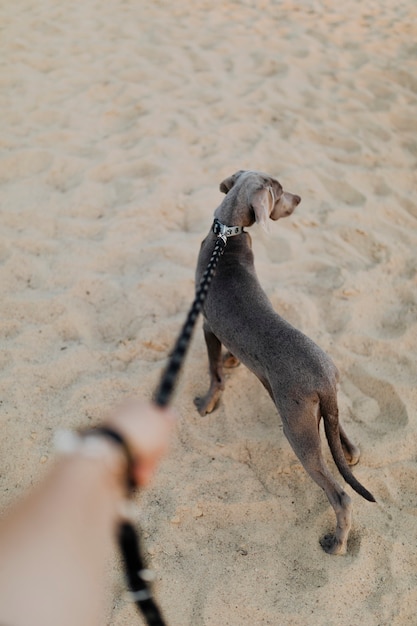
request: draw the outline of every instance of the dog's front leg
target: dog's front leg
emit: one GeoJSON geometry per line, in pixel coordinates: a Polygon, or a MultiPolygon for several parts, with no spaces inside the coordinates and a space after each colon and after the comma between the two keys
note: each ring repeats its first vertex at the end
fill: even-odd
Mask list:
{"type": "Polygon", "coordinates": [[[202,416],[213,411],[219,399],[224,388],[223,365],[221,351],[222,345],[220,341],[205,322],[203,328],[207,349],[209,362],[210,382],[209,390],[205,396],[195,398],[194,402],[199,412],[202,416]]]}

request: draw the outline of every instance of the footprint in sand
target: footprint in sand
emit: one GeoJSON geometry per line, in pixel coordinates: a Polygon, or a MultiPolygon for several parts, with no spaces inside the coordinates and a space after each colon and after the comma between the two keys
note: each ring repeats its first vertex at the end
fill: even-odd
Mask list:
{"type": "MultiPolygon", "coordinates": [[[[310,127],[308,133],[308,134],[312,141],[328,148],[338,149],[344,152],[351,153],[360,153],[362,149],[361,143],[349,137],[337,135],[337,133],[332,134],[324,132],[325,131],[318,132],[314,129],[310,127]]],[[[322,181],[326,184],[325,180],[322,181]]]]}
{"type": "Polygon", "coordinates": [[[0,182],[15,182],[33,176],[38,175],[49,167],[52,162],[52,157],[48,152],[39,150],[22,150],[18,153],[15,153],[1,160],[0,167],[0,182]]]}
{"type": "Polygon", "coordinates": [[[382,339],[394,339],[402,336],[415,326],[417,319],[417,303],[410,298],[408,301],[399,302],[401,304],[384,311],[382,316],[377,326],[377,335],[382,339]]]}
{"type": "Polygon", "coordinates": [[[341,202],[350,206],[363,206],[366,201],[366,197],[360,192],[348,183],[344,181],[329,178],[324,176],[320,176],[321,181],[330,193],[336,202],[341,202]]]}
{"type": "Polygon", "coordinates": [[[356,390],[345,381],[345,385],[349,386],[348,394],[352,399],[352,405],[354,418],[372,431],[380,435],[386,435],[405,427],[408,422],[408,413],[406,407],[391,383],[385,380],[377,378],[356,364],[351,367],[348,373],[348,379],[354,386],[356,390]]]}
{"type": "MultiPolygon", "coordinates": [[[[341,226],[338,233],[341,238],[358,253],[360,257],[366,261],[369,267],[371,267],[379,263],[389,261],[389,252],[387,246],[380,242],[376,236],[365,231],[359,228],[351,227],[345,227],[341,226]]],[[[353,257],[358,256],[353,254],[353,257]]]]}

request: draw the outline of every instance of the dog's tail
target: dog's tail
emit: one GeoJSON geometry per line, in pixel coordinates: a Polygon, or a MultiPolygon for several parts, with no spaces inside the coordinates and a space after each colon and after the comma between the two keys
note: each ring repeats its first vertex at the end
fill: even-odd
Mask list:
{"type": "Polygon", "coordinates": [[[341,442],[337,407],[331,407],[326,406],[326,402],[323,402],[323,398],[320,398],[320,408],[323,419],[326,436],[334,461],[340,473],[347,483],[360,495],[370,502],[376,501],[373,495],[354,477],[346,460],[343,450],[341,442]]]}

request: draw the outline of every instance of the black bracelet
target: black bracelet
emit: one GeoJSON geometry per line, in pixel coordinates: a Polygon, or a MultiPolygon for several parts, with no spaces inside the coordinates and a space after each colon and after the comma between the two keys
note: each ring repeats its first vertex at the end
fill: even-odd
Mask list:
{"type": "Polygon", "coordinates": [[[107,426],[100,426],[83,433],[83,436],[93,436],[100,435],[105,437],[120,447],[123,452],[127,462],[126,484],[129,492],[133,491],[137,485],[134,477],[133,470],[134,463],[131,451],[124,437],[117,431],[111,427],[107,426]]]}

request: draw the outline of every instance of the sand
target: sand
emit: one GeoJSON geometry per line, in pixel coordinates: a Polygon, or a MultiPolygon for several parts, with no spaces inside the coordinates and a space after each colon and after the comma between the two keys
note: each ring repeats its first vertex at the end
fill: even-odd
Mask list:
{"type": "MultiPolygon", "coordinates": [[[[0,51],[1,118],[0,155],[0,314],[1,380],[0,496],[2,509],[42,477],[53,462],[52,437],[56,428],[97,424],[109,406],[134,393],[150,398],[193,297],[194,269],[200,243],[210,227],[213,211],[222,199],[219,182],[238,169],[261,169],[278,178],[286,189],[303,197],[292,217],[271,224],[269,235],[254,226],[252,232],[258,276],[277,310],[331,354],[341,372],[340,413],[347,430],[363,451],[355,474],[379,500],[372,505],[353,493],[354,524],[346,557],[331,557],[322,551],[318,539],[334,527],[334,515],[323,493],[304,472],[283,435],[278,414],[260,383],[243,366],[228,374],[227,387],[218,410],[202,419],[192,401],[208,387],[207,361],[200,320],[175,399],[180,419],[171,450],[149,491],[137,502],[145,552],[157,574],[156,593],[170,626],[345,626],[354,624],[402,626],[416,623],[417,601],[416,493],[417,475],[417,219],[416,172],[417,142],[417,9],[413,0],[276,2],[272,0],[144,2],[123,0],[67,2],[25,0],[2,3],[0,51]]],[[[118,559],[109,566],[112,583],[107,625],[123,626],[139,622],[124,595],[118,559]]]]}

